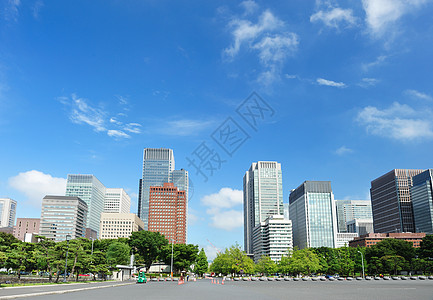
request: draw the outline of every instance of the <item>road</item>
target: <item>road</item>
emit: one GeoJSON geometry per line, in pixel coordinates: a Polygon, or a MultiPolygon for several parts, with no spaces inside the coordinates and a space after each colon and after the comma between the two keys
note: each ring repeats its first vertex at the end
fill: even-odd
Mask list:
{"type": "MultiPolygon", "coordinates": [[[[389,299],[406,299],[433,300],[433,280],[419,281],[354,281],[314,282],[310,281],[288,282],[227,282],[223,285],[212,284],[210,280],[200,280],[196,282],[188,282],[182,285],[178,285],[174,282],[150,282],[146,284],[135,284],[67,293],[59,295],[47,295],[22,299],[48,300],[61,299],[63,300],[80,299],[105,300],[110,299],[126,299],[130,300],[141,299],[247,299],[303,299],[378,299],[382,300],[389,299]]],[[[0,300],[2,294],[0,290],[0,300]]]]}

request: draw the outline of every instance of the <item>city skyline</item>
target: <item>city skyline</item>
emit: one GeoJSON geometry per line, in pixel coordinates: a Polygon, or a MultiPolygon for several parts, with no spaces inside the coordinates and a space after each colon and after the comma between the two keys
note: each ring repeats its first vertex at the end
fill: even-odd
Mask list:
{"type": "Polygon", "coordinates": [[[0,196],[17,200],[17,217],[39,217],[42,198],[47,195],[64,195],[67,174],[94,174],[105,186],[123,188],[131,196],[131,212],[138,213],[138,181],[142,176],[143,148],[167,148],[175,150],[177,167],[189,170],[189,185],[195,188],[189,192],[188,243],[198,244],[212,256],[217,252],[207,241],[222,249],[236,243],[243,244],[242,179],[246,168],[256,161],[278,161],[282,165],[284,203],[288,202],[290,191],[306,180],[331,181],[335,199],[369,199],[370,181],[394,169],[431,169],[430,150],[433,145],[433,91],[431,85],[433,69],[432,1],[368,1],[254,1],[188,2],[80,1],[73,3],[45,0],[41,1],[5,1],[0,4],[0,135],[4,145],[0,150],[0,196]],[[215,168],[200,174],[191,162],[198,162],[199,150],[208,150],[215,168]],[[253,111],[257,118],[252,120],[245,114],[253,101],[262,109],[253,111]],[[239,134],[236,139],[228,140],[227,130],[235,128],[239,134]]]}

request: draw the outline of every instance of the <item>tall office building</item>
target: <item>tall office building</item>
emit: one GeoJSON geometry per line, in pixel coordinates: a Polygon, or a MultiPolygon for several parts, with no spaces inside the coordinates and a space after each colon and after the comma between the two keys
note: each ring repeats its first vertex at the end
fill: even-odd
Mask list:
{"type": "Polygon", "coordinates": [[[38,218],[17,218],[16,224],[14,228],[14,233],[13,233],[16,238],[22,241],[25,241],[26,234],[35,234],[35,235],[39,233],[40,223],[40,219],[38,218]]]}
{"type": "Polygon", "coordinates": [[[424,232],[428,234],[433,234],[433,168],[425,171],[420,174],[413,177],[413,185],[411,189],[411,197],[413,208],[414,219],[416,232],[424,232]]]}
{"type": "Polygon", "coordinates": [[[269,256],[274,262],[280,261],[282,256],[288,254],[289,249],[293,249],[292,225],[291,221],[287,219],[282,215],[269,216],[264,222],[262,222],[253,229],[253,251],[255,264],[259,261],[262,256],[269,256]]]}
{"type": "Polygon", "coordinates": [[[372,216],[371,201],[367,200],[336,200],[337,217],[338,227],[338,232],[343,233],[347,232],[347,222],[354,219],[371,219],[372,221],[372,216]]]}
{"type": "Polygon", "coordinates": [[[373,221],[372,218],[370,219],[358,219],[348,220],[347,223],[347,233],[356,233],[359,235],[357,236],[365,235],[370,233],[374,233],[373,221]]]}
{"type": "Polygon", "coordinates": [[[162,187],[158,186],[150,187],[149,207],[148,230],[154,232],[159,232],[165,236],[165,238],[178,244],[186,244],[187,220],[186,208],[187,206],[186,191],[181,191],[171,183],[164,183],[162,187]]]}
{"type": "Polygon", "coordinates": [[[88,211],[86,227],[91,229],[97,232],[99,237],[100,220],[101,214],[104,210],[104,206],[105,198],[106,188],[95,176],[91,175],[81,175],[77,174],[73,175],[69,174],[67,178],[66,196],[74,197],[78,197],[86,203],[88,208],[88,211]]]}
{"type": "Polygon", "coordinates": [[[253,163],[249,169],[245,174],[243,178],[243,191],[244,213],[244,247],[247,254],[253,254],[253,231],[254,227],[265,221],[269,217],[275,215],[284,215],[283,200],[282,174],[280,162],[260,161],[256,163],[253,163]]]}
{"type": "Polygon", "coordinates": [[[107,213],[129,213],[130,211],[130,204],[131,202],[130,197],[123,188],[106,188],[105,194],[104,207],[104,212],[107,213]]]}
{"type": "Polygon", "coordinates": [[[410,191],[412,184],[412,177],[423,172],[423,170],[395,169],[370,182],[372,184],[370,190],[374,229],[374,233],[403,232],[415,232],[413,213],[410,191]]]}
{"type": "Polygon", "coordinates": [[[296,189],[291,192],[289,199],[289,214],[292,222],[293,234],[293,245],[301,249],[309,247],[330,247],[332,248],[336,246],[337,220],[336,215],[336,207],[330,181],[306,181],[296,189]]]}
{"type": "Polygon", "coordinates": [[[86,228],[86,221],[88,209],[87,203],[78,197],[58,196],[52,196],[48,195],[43,198],[42,205],[40,227],[40,235],[44,236],[57,242],[66,240],[66,236],[70,235],[72,240],[73,239],[85,236],[86,228]]]}
{"type": "Polygon", "coordinates": [[[17,202],[14,200],[10,198],[0,198],[0,227],[9,227],[13,228],[15,221],[17,202]]]}
{"type": "Polygon", "coordinates": [[[158,148],[160,149],[149,148],[145,148],[143,152],[143,165],[141,185],[141,196],[139,197],[138,208],[138,215],[143,221],[145,230],[148,230],[149,207],[149,192],[151,186],[163,186],[164,183],[170,182],[170,174],[175,170],[175,163],[172,149],[158,148]]]}

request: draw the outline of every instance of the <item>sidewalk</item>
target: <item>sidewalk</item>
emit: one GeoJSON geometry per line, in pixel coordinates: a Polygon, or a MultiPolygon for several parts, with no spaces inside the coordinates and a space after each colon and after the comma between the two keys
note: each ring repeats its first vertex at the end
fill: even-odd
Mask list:
{"type": "Polygon", "coordinates": [[[121,281],[119,282],[115,281],[101,282],[81,283],[77,283],[54,285],[40,285],[20,287],[10,287],[0,288],[0,300],[27,297],[46,295],[55,294],[60,294],[73,292],[87,290],[104,288],[120,286],[135,284],[136,281],[130,280],[128,281],[121,281]]]}

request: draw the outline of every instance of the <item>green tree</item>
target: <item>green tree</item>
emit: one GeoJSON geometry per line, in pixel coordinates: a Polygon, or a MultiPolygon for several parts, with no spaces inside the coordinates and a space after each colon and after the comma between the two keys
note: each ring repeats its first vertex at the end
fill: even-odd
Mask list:
{"type": "Polygon", "coordinates": [[[268,256],[262,256],[257,263],[255,267],[256,272],[258,272],[264,274],[272,274],[276,273],[277,269],[277,266],[275,262],[268,256]]]}
{"type": "Polygon", "coordinates": [[[248,257],[245,252],[241,250],[239,245],[235,245],[227,249],[226,249],[224,253],[218,253],[212,264],[210,268],[212,272],[224,274],[236,274],[240,273],[245,274],[254,274],[254,263],[251,258],[248,257]]]}
{"type": "Polygon", "coordinates": [[[317,255],[311,248],[306,248],[301,250],[294,249],[293,253],[289,260],[290,272],[295,274],[299,274],[310,275],[316,272],[321,269],[320,261],[317,255]]]}
{"type": "Polygon", "coordinates": [[[34,262],[33,257],[33,244],[19,241],[18,243],[13,243],[7,253],[6,251],[7,258],[6,267],[17,271],[19,281],[20,280],[22,271],[31,271],[34,262]]]}
{"type": "Polygon", "coordinates": [[[163,235],[158,232],[142,231],[132,232],[129,240],[129,244],[134,250],[134,252],[137,252],[144,261],[146,269],[147,271],[152,264],[158,259],[164,246],[168,245],[168,241],[164,237],[163,235]]]}
{"type": "Polygon", "coordinates": [[[407,262],[402,256],[396,255],[385,255],[380,258],[381,261],[384,268],[387,272],[386,273],[397,275],[398,272],[406,268],[407,268],[407,262]]]}
{"type": "Polygon", "coordinates": [[[207,257],[203,248],[199,252],[197,260],[195,265],[194,272],[200,276],[201,276],[208,271],[208,264],[207,257]]]}
{"type": "Polygon", "coordinates": [[[106,253],[107,259],[108,264],[112,266],[121,265],[125,265],[129,264],[130,258],[131,249],[129,245],[121,242],[112,242],[108,248],[106,253]]]}
{"type": "Polygon", "coordinates": [[[420,257],[428,259],[433,259],[433,235],[427,235],[421,240],[419,251],[420,257]]]}
{"type": "Polygon", "coordinates": [[[280,261],[278,262],[277,269],[279,273],[283,274],[287,274],[291,272],[290,265],[290,257],[288,256],[282,256],[280,261]]]}
{"type": "MultiPolygon", "coordinates": [[[[173,264],[174,272],[178,273],[182,271],[188,271],[191,265],[195,264],[198,257],[198,246],[190,244],[173,244],[173,264]]],[[[168,245],[163,248],[161,252],[160,257],[166,264],[171,264],[172,245],[168,245]]]]}

